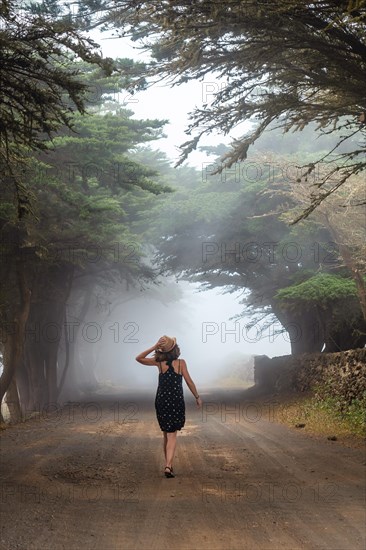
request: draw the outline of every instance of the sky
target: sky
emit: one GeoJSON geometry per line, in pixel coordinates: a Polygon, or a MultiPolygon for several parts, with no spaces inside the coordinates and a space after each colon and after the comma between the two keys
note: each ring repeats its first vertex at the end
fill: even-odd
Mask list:
{"type": "MultiPolygon", "coordinates": [[[[164,132],[168,137],[151,144],[151,148],[158,148],[164,151],[172,161],[176,162],[180,156],[179,146],[192,138],[184,132],[189,123],[189,114],[195,107],[202,108],[203,104],[212,102],[214,92],[224,85],[224,81],[218,81],[213,75],[205,78],[203,82],[193,81],[172,88],[166,83],[155,84],[146,91],[139,92],[133,95],[126,93],[121,95],[120,101],[125,107],[134,111],[136,118],[150,118],[167,119],[171,122],[164,127],[164,132]]],[[[149,59],[147,53],[139,51],[133,43],[127,39],[108,38],[108,33],[100,33],[94,32],[93,39],[100,44],[105,57],[132,58],[137,61],[145,61],[149,59]]],[[[243,125],[234,130],[231,137],[219,133],[202,137],[200,145],[216,145],[220,143],[230,144],[232,137],[238,137],[244,132],[243,125]]],[[[208,159],[204,152],[194,151],[189,156],[187,164],[201,169],[203,163],[207,163],[208,159]]]]}

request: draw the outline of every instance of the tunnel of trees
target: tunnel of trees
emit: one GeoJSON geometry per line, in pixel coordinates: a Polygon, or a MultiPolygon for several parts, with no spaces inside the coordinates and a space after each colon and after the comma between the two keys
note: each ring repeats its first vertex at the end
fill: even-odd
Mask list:
{"type": "Polygon", "coordinates": [[[137,293],[168,273],[199,284],[204,288],[221,288],[228,292],[243,290],[243,316],[251,316],[253,326],[289,332],[292,353],[333,352],[366,345],[365,236],[365,167],[366,55],[364,2],[272,2],[228,2],[225,8],[218,2],[120,2],[116,4],[79,2],[77,18],[56,0],[45,5],[35,2],[26,8],[11,0],[2,3],[0,40],[1,117],[0,128],[1,195],[0,218],[1,231],[0,308],[2,367],[0,401],[6,396],[12,421],[48,403],[57,402],[65,394],[77,397],[80,372],[87,371],[91,390],[98,384],[89,365],[98,360],[76,345],[83,321],[92,307],[99,306],[98,322],[103,323],[103,300],[115,289],[137,293]],[[119,91],[143,89],[156,75],[175,76],[177,82],[203,77],[212,70],[228,79],[228,85],[216,94],[214,102],[194,115],[191,132],[203,125],[205,129],[184,145],[180,166],[174,169],[166,155],[149,149],[148,144],[162,136],[165,120],[138,120],[117,102],[119,91]],[[105,59],[84,32],[98,27],[149,39],[154,61],[148,66],[128,59],[105,59]],[[243,119],[252,122],[252,130],[231,148],[223,145],[203,148],[211,160],[201,172],[182,163],[202,135],[219,127],[227,132],[243,119]],[[293,35],[306,53],[302,58],[291,40],[293,35]],[[284,32],[290,39],[283,45],[284,32]]]}

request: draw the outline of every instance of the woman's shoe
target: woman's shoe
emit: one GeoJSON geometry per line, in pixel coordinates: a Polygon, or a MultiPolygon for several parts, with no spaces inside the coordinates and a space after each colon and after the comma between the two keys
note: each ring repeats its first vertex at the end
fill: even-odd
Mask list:
{"type": "Polygon", "coordinates": [[[170,478],[175,477],[175,476],[173,472],[173,468],[171,467],[166,466],[165,469],[165,473],[164,471],[165,477],[170,478]]]}

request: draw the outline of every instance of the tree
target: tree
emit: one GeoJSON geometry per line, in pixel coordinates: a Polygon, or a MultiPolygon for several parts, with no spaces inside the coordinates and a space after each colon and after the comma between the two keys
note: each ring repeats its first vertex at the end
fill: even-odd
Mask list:
{"type": "Polygon", "coordinates": [[[89,38],[84,37],[75,22],[54,13],[32,13],[14,0],[6,0],[1,3],[0,14],[0,85],[1,90],[0,125],[0,163],[4,185],[14,187],[17,197],[19,218],[28,211],[30,206],[30,198],[20,175],[25,164],[22,159],[28,150],[42,150],[49,146],[49,140],[61,126],[71,124],[73,110],[84,112],[84,100],[88,87],[78,79],[78,68],[70,66],[70,59],[80,58],[90,63],[97,63],[108,73],[112,73],[112,59],[104,59],[98,51],[99,46],[89,38]]]}
{"type": "MultiPolygon", "coordinates": [[[[4,201],[0,210],[3,261],[0,271],[1,289],[0,315],[4,361],[4,370],[1,380],[0,401],[12,382],[16,390],[12,398],[15,403],[20,395],[20,409],[32,410],[51,402],[55,402],[65,380],[69,385],[76,368],[84,366],[74,358],[73,339],[69,337],[66,362],[62,371],[58,365],[60,339],[74,320],[69,318],[70,310],[78,316],[81,324],[93,297],[93,292],[121,282],[133,286],[154,279],[154,270],[144,261],[140,235],[132,225],[136,211],[148,210],[150,197],[170,190],[152,179],[156,172],[129,157],[129,151],[160,136],[162,120],[134,120],[130,111],[113,109],[113,114],[94,105],[95,114],[73,114],[73,132],[66,124],[53,139],[53,149],[28,156],[27,167],[22,176],[32,194],[33,216],[27,215],[21,220],[24,231],[23,246],[19,246],[19,221],[12,189],[6,186],[2,190],[4,201]],[[26,288],[33,293],[27,297],[27,309],[23,304],[22,286],[15,286],[19,264],[27,283],[26,288]],[[25,312],[20,325],[17,310],[25,312]]],[[[101,92],[98,102],[103,105],[106,89],[112,89],[113,82],[100,82],[92,66],[84,66],[84,75],[89,74],[89,84],[99,85],[101,92]]]]}
{"type": "MultiPolygon", "coordinates": [[[[27,215],[32,212],[32,197],[24,177],[30,151],[42,150],[46,147],[45,142],[63,125],[70,125],[73,110],[84,111],[83,98],[87,87],[76,79],[77,73],[64,65],[71,58],[76,56],[87,61],[97,63],[107,71],[111,70],[110,60],[104,59],[96,50],[96,43],[82,36],[76,25],[55,15],[33,14],[24,9],[24,3],[19,3],[14,0],[3,0],[0,7],[0,148],[1,196],[3,203],[0,219],[2,232],[1,253],[5,259],[14,259],[4,270],[15,284],[8,296],[2,295],[1,309],[2,339],[4,346],[4,370],[1,377],[1,399],[8,388],[19,365],[23,351],[24,331],[30,308],[31,293],[24,256],[28,252],[28,268],[31,263],[30,257],[35,251],[27,237],[27,215]]],[[[10,389],[17,400],[17,389],[12,382],[10,389]]]]}
{"type": "MultiPolygon", "coordinates": [[[[127,35],[150,51],[153,58],[147,75],[160,79],[170,78],[173,86],[194,79],[204,82],[207,76],[213,102],[205,101],[202,108],[195,108],[187,134],[197,134],[184,144],[180,163],[196,148],[202,135],[219,130],[227,134],[236,126],[246,121],[251,123],[251,129],[240,139],[234,141],[232,150],[221,159],[221,170],[247,158],[248,149],[267,129],[275,124],[285,132],[301,130],[313,122],[323,133],[337,135],[337,144],[317,160],[325,163],[337,161],[336,165],[330,165],[324,177],[320,180],[302,217],[306,217],[328,196],[342,185],[350,176],[359,174],[365,170],[366,100],[366,6],[364,0],[347,1],[321,0],[302,2],[296,0],[274,1],[231,0],[224,2],[213,0],[161,2],[148,2],[136,0],[121,0],[117,4],[101,3],[107,11],[103,20],[119,30],[121,35],[127,35]],[[329,189],[322,188],[332,177],[334,181],[329,189]],[[340,148],[346,142],[351,145],[345,150],[340,148]]],[[[315,168],[313,163],[303,171],[310,172],[315,168]]]]}
{"type": "MultiPolygon", "coordinates": [[[[365,322],[366,320],[366,287],[364,277],[366,270],[366,243],[365,239],[366,231],[366,218],[365,205],[360,204],[360,198],[365,197],[365,182],[363,176],[351,176],[341,188],[332,193],[328,200],[319,205],[317,209],[311,214],[310,219],[327,228],[332,238],[338,259],[337,266],[345,266],[353,277],[356,287],[360,305],[365,322]]],[[[297,182],[291,182],[284,186],[283,181],[278,193],[283,196],[287,196],[295,201],[295,206],[281,216],[283,220],[292,222],[294,218],[298,217],[299,213],[310,200],[312,189],[310,182],[297,182]]]]}
{"type": "Polygon", "coordinates": [[[293,311],[299,317],[313,316],[317,321],[313,328],[313,338],[315,341],[318,332],[325,344],[325,352],[336,352],[354,347],[364,347],[366,340],[366,323],[361,318],[359,304],[355,282],[343,276],[326,273],[319,273],[300,283],[291,285],[278,291],[275,296],[279,309],[283,311],[293,311]]]}
{"type": "MultiPolygon", "coordinates": [[[[197,183],[190,189],[178,188],[172,196],[161,197],[151,215],[152,236],[157,249],[156,260],[169,273],[201,284],[203,288],[221,288],[227,292],[242,290],[243,315],[252,317],[251,325],[256,324],[258,329],[264,330],[279,320],[282,326],[276,333],[287,330],[290,335],[292,354],[320,351],[326,343],[325,351],[357,347],[363,341],[360,332],[364,331],[361,311],[354,286],[350,292],[351,299],[336,304],[331,285],[332,279],[325,279],[329,292],[322,286],[318,295],[305,284],[321,272],[338,276],[346,285],[350,274],[339,259],[330,230],[320,222],[310,219],[291,227],[287,221],[301,207],[295,197],[287,192],[289,184],[281,169],[285,162],[285,158],[263,153],[258,157],[252,156],[248,165],[254,170],[237,179],[235,171],[227,172],[197,183]],[[297,302],[289,307],[277,298],[280,290],[295,287],[300,284],[297,302]],[[323,295],[328,307],[317,307],[318,297],[323,295]],[[271,166],[271,177],[264,171],[256,168],[271,166]],[[347,322],[352,316],[354,326],[347,328],[347,322]],[[341,304],[348,304],[343,310],[341,304]],[[284,213],[290,212],[286,219],[284,213]]],[[[288,158],[287,164],[294,166],[294,159],[288,158]]]]}

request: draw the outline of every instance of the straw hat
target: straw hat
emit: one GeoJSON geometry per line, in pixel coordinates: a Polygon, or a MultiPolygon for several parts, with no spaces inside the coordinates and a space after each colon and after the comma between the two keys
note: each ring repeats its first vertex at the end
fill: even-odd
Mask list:
{"type": "Polygon", "coordinates": [[[170,337],[165,335],[161,337],[162,341],[159,348],[157,348],[159,352],[160,351],[166,353],[171,351],[176,345],[176,338],[174,337],[170,337]]]}

